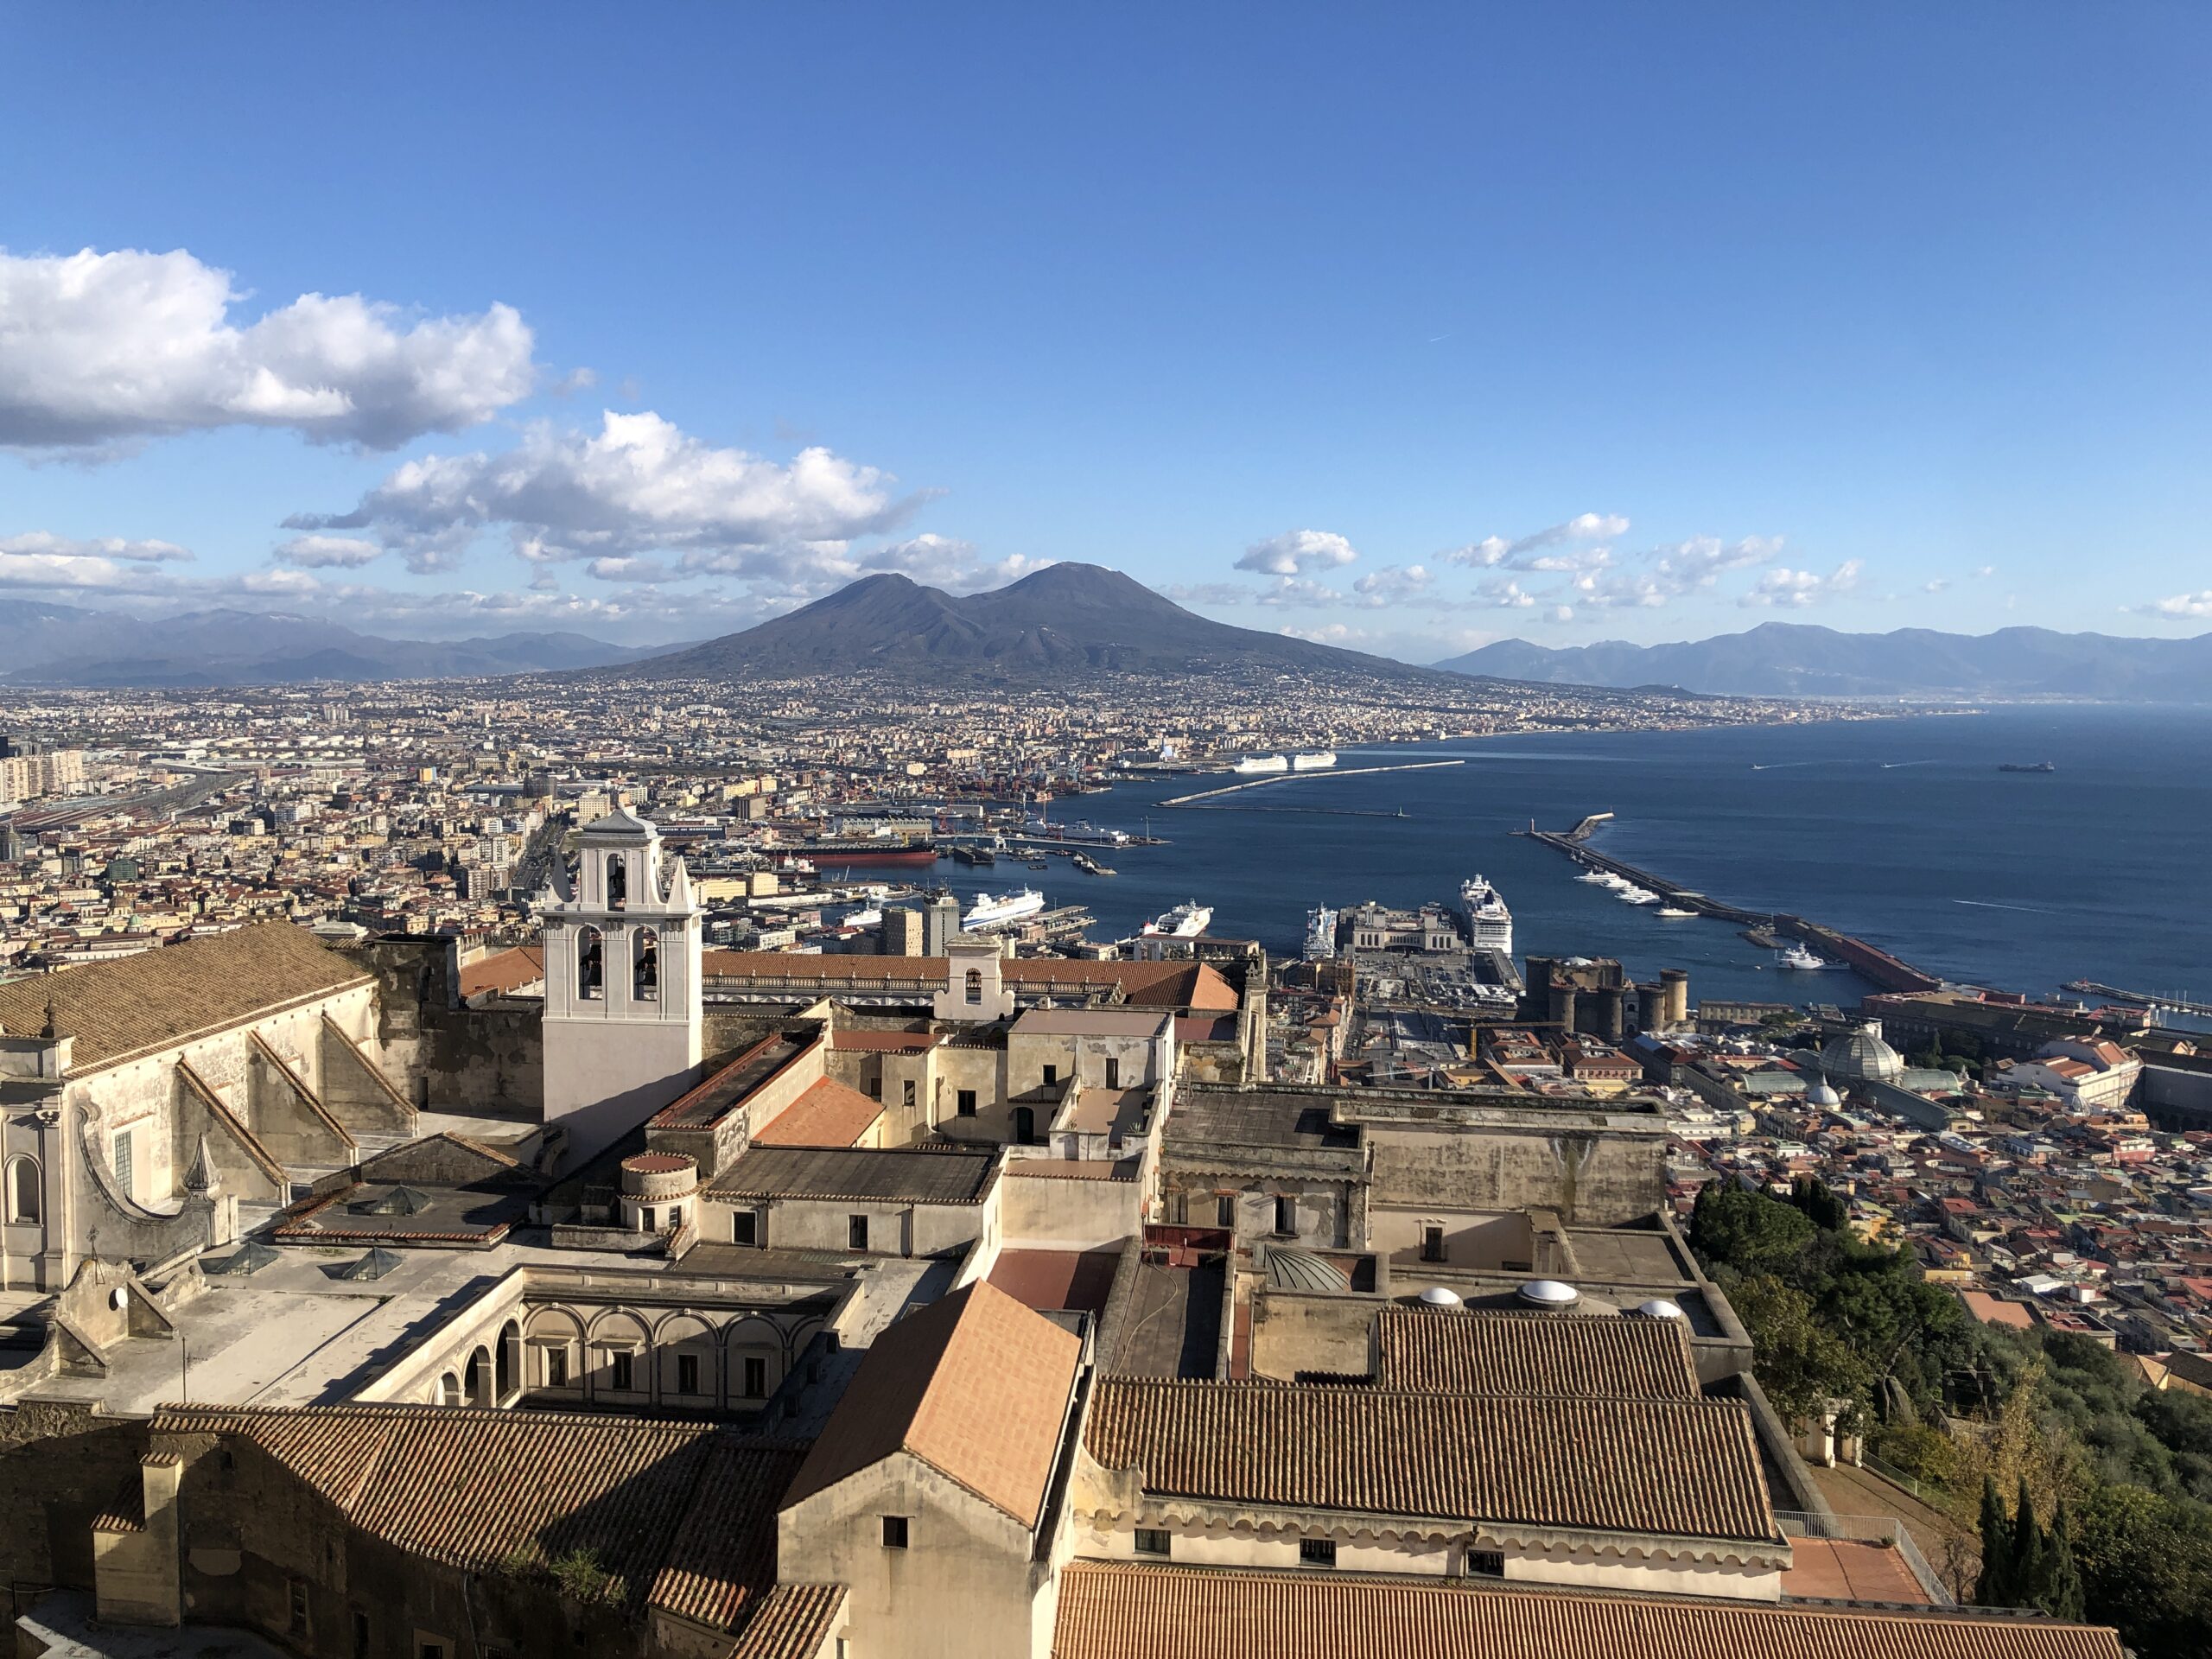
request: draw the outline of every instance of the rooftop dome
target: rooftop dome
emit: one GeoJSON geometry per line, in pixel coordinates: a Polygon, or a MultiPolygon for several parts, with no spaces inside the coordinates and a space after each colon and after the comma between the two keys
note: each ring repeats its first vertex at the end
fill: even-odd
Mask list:
{"type": "Polygon", "coordinates": [[[1432,1286],[1420,1292],[1416,1300],[1423,1306],[1433,1307],[1451,1307],[1461,1306],[1462,1297],[1446,1287],[1432,1286]]]}
{"type": "Polygon", "coordinates": [[[1834,1108],[1841,1105],[1841,1098],[1834,1087],[1825,1081],[1816,1081],[1807,1092],[1806,1098],[1808,1105],[1821,1108],[1834,1108]]]}
{"type": "Polygon", "coordinates": [[[1573,1286],[1554,1280],[1541,1279],[1528,1281],[1520,1287],[1517,1294],[1521,1300],[1540,1307],[1560,1309],[1571,1306],[1580,1300],[1580,1293],[1573,1286]]]}
{"type": "Polygon", "coordinates": [[[1275,1245],[1264,1246],[1263,1266],[1269,1288],[1306,1292],[1343,1293],[1348,1289],[1348,1281],[1343,1272],[1322,1256],[1307,1250],[1275,1245]]]}
{"type": "Polygon", "coordinates": [[[1687,1317],[1681,1306],[1672,1300],[1662,1299],[1651,1299],[1638,1305],[1634,1311],[1637,1314],[1647,1318],[1681,1320],[1687,1317]]]}
{"type": "Polygon", "coordinates": [[[1878,1026],[1869,1024],[1834,1039],[1822,1049],[1819,1064],[1831,1081],[1898,1083],[1905,1069],[1902,1057],[1880,1037],[1878,1026]]]}

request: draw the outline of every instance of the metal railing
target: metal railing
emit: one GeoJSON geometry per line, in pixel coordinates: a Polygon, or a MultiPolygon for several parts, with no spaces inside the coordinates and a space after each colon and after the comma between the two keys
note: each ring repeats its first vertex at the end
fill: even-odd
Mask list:
{"type": "Polygon", "coordinates": [[[1866,1542],[1893,1548],[1933,1605],[1943,1607],[1956,1604],[1917,1546],[1909,1525],[1893,1516],[1836,1515],[1777,1510],[1777,1517],[1786,1536],[1831,1541],[1866,1542]]]}

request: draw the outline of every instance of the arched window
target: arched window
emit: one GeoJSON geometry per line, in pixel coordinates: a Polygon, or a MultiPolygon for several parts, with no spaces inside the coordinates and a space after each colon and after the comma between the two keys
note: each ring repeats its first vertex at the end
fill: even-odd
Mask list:
{"type": "Polygon", "coordinates": [[[965,972],[965,1000],[969,1005],[980,1005],[982,1001],[982,976],[980,969],[971,968],[965,972]]]}
{"type": "Polygon", "coordinates": [[[493,1382],[493,1369],[491,1356],[484,1347],[479,1346],[470,1355],[464,1374],[465,1389],[468,1403],[474,1406],[490,1406],[496,1403],[492,1392],[493,1382]]]}
{"type": "Polygon", "coordinates": [[[579,931],[577,947],[576,978],[576,995],[580,999],[596,1000],[603,996],[603,938],[599,930],[587,925],[579,931]]]}
{"type": "Polygon", "coordinates": [[[41,1169],[35,1160],[27,1155],[16,1157],[8,1166],[6,1183],[6,1213],[8,1221],[20,1223],[38,1223],[42,1216],[41,1169]]]}
{"type": "Polygon", "coordinates": [[[632,931],[632,993],[634,1001],[657,1000],[658,988],[658,936],[655,929],[640,926],[632,931]]]}
{"type": "Polygon", "coordinates": [[[626,900],[626,862],[620,854],[609,854],[606,866],[606,900],[607,908],[617,911],[625,908],[626,900]]]}
{"type": "Polygon", "coordinates": [[[438,1403],[442,1406],[455,1407],[462,1403],[461,1382],[454,1374],[449,1371],[441,1377],[438,1391],[438,1403]]]}
{"type": "Polygon", "coordinates": [[[495,1375],[496,1397],[504,1403],[518,1391],[521,1378],[521,1336],[519,1325],[511,1319],[503,1327],[499,1334],[496,1355],[495,1375]]]}

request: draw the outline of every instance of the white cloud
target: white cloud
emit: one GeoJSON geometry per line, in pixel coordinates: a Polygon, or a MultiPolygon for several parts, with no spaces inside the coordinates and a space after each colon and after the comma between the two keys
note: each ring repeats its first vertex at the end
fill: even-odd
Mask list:
{"type": "Polygon", "coordinates": [[[291,537],[273,550],[273,557],[283,563],[303,569],[358,568],[382,556],[385,550],[376,543],[358,538],[312,534],[291,537]]]}
{"type": "Polygon", "coordinates": [[[1273,607],[1315,607],[1346,603],[1347,595],[1341,591],[1307,578],[1294,575],[1283,575],[1259,593],[1255,599],[1258,604],[1273,607]]]}
{"type": "Polygon", "coordinates": [[[629,582],[656,584],[678,579],[682,575],[658,561],[637,556],[611,556],[592,559],[587,565],[588,573],[595,579],[612,582],[629,582]]]}
{"type": "Polygon", "coordinates": [[[1623,516],[1586,512],[1512,541],[1494,534],[1439,556],[1443,562],[1483,569],[1500,567],[1528,571],[1559,571],[1590,569],[1609,561],[1608,549],[1583,549],[1562,554],[1546,553],[1548,550],[1617,538],[1629,531],[1630,521],[1623,516]]]}
{"type": "Polygon", "coordinates": [[[1923,591],[1931,594],[1942,593],[1947,590],[1951,584],[1948,578],[1934,578],[1923,584],[1923,591]]]}
{"type": "Polygon", "coordinates": [[[354,296],[305,295],[241,327],[230,316],[242,298],[228,271],[203,264],[188,252],[85,251],[69,256],[0,254],[0,446],[98,453],[137,439],[238,424],[290,429],[314,441],[391,448],[431,431],[453,431],[480,423],[531,393],[536,378],[531,332],[512,308],[495,303],[480,314],[410,319],[395,307],[354,296]]]}
{"type": "Polygon", "coordinates": [[[1424,601],[1432,585],[1432,575],[1423,566],[1417,564],[1405,567],[1386,567],[1363,575],[1353,582],[1353,591],[1368,607],[1380,607],[1424,601]]]}
{"type": "Polygon", "coordinates": [[[115,537],[78,539],[64,537],[45,531],[33,531],[0,539],[0,557],[95,558],[133,563],[156,563],[189,561],[194,556],[188,550],[172,543],[158,540],[130,540],[115,537]]]}
{"type": "Polygon", "coordinates": [[[1573,621],[1576,613],[1573,607],[1567,604],[1559,604],[1553,607],[1549,613],[1549,620],[1554,623],[1564,624],[1573,621]]]}
{"type": "Polygon", "coordinates": [[[2136,607],[2140,613],[2177,620],[2191,620],[2212,618],[2212,588],[2202,590],[2168,596],[2136,607]]]}
{"type": "Polygon", "coordinates": [[[1993,577],[1998,571],[1993,564],[1985,564],[1975,569],[1971,574],[1977,579],[1986,579],[1993,577]]]}
{"type": "Polygon", "coordinates": [[[1765,571],[1753,588],[1740,597],[1739,604],[1747,607],[1806,607],[1855,588],[1864,562],[1856,559],[1845,561],[1833,572],[1824,576],[1811,571],[1777,568],[1765,571]]]}
{"type": "Polygon", "coordinates": [[[851,539],[893,529],[925,496],[894,496],[891,475],[817,448],[804,449],[787,463],[706,443],[652,412],[626,415],[607,410],[596,434],[532,427],[515,449],[505,453],[429,456],[401,464],[348,512],[294,515],[285,527],[303,530],[370,530],[419,569],[445,568],[482,530],[504,524],[516,554],[532,563],[682,550],[685,573],[734,575],[786,589],[849,578],[864,568],[848,555],[851,539]]]}
{"type": "Polygon", "coordinates": [[[1535,597],[1522,589],[1517,581],[1510,578],[1497,578],[1481,584],[1478,590],[1478,595],[1484,601],[1501,608],[1529,608],[1536,604],[1535,597]]]}
{"type": "Polygon", "coordinates": [[[1196,584],[1169,584],[1160,590],[1167,599],[1182,605],[1237,606],[1253,602],[1255,597],[1255,590],[1244,584],[1231,582],[1211,582],[1196,584]]]}
{"type": "Polygon", "coordinates": [[[1311,530],[1294,530],[1253,544],[1236,562],[1235,568],[1286,578],[1347,565],[1360,556],[1343,535],[1311,530]]]}

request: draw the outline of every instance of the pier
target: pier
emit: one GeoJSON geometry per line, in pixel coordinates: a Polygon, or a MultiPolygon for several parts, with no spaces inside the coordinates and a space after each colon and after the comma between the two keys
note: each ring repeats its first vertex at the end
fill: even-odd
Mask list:
{"type": "Polygon", "coordinates": [[[1750,929],[1763,930],[1776,937],[1798,939],[1814,951],[1839,960],[1885,991],[1907,993],[1940,989],[1942,981],[1867,943],[1804,918],[1783,913],[1764,913],[1730,905],[1594,850],[1586,842],[1592,831],[1612,817],[1611,813],[1586,816],[1572,831],[1562,833],[1534,830],[1517,832],[1556,849],[1583,867],[1615,874],[1658,894],[1669,905],[1750,929]]]}
{"type": "Polygon", "coordinates": [[[1160,807],[1179,807],[1264,786],[1311,779],[1357,776],[1462,766],[1465,759],[1446,760],[1347,769],[1329,768],[1281,772],[1157,802],[1160,807]]]}
{"type": "Polygon", "coordinates": [[[2212,1018],[2212,1004],[2178,996],[2130,990],[2085,979],[2069,982],[2063,988],[2069,991],[2100,996],[2110,1002],[2145,1007],[2154,1011],[2212,1018]]]}

